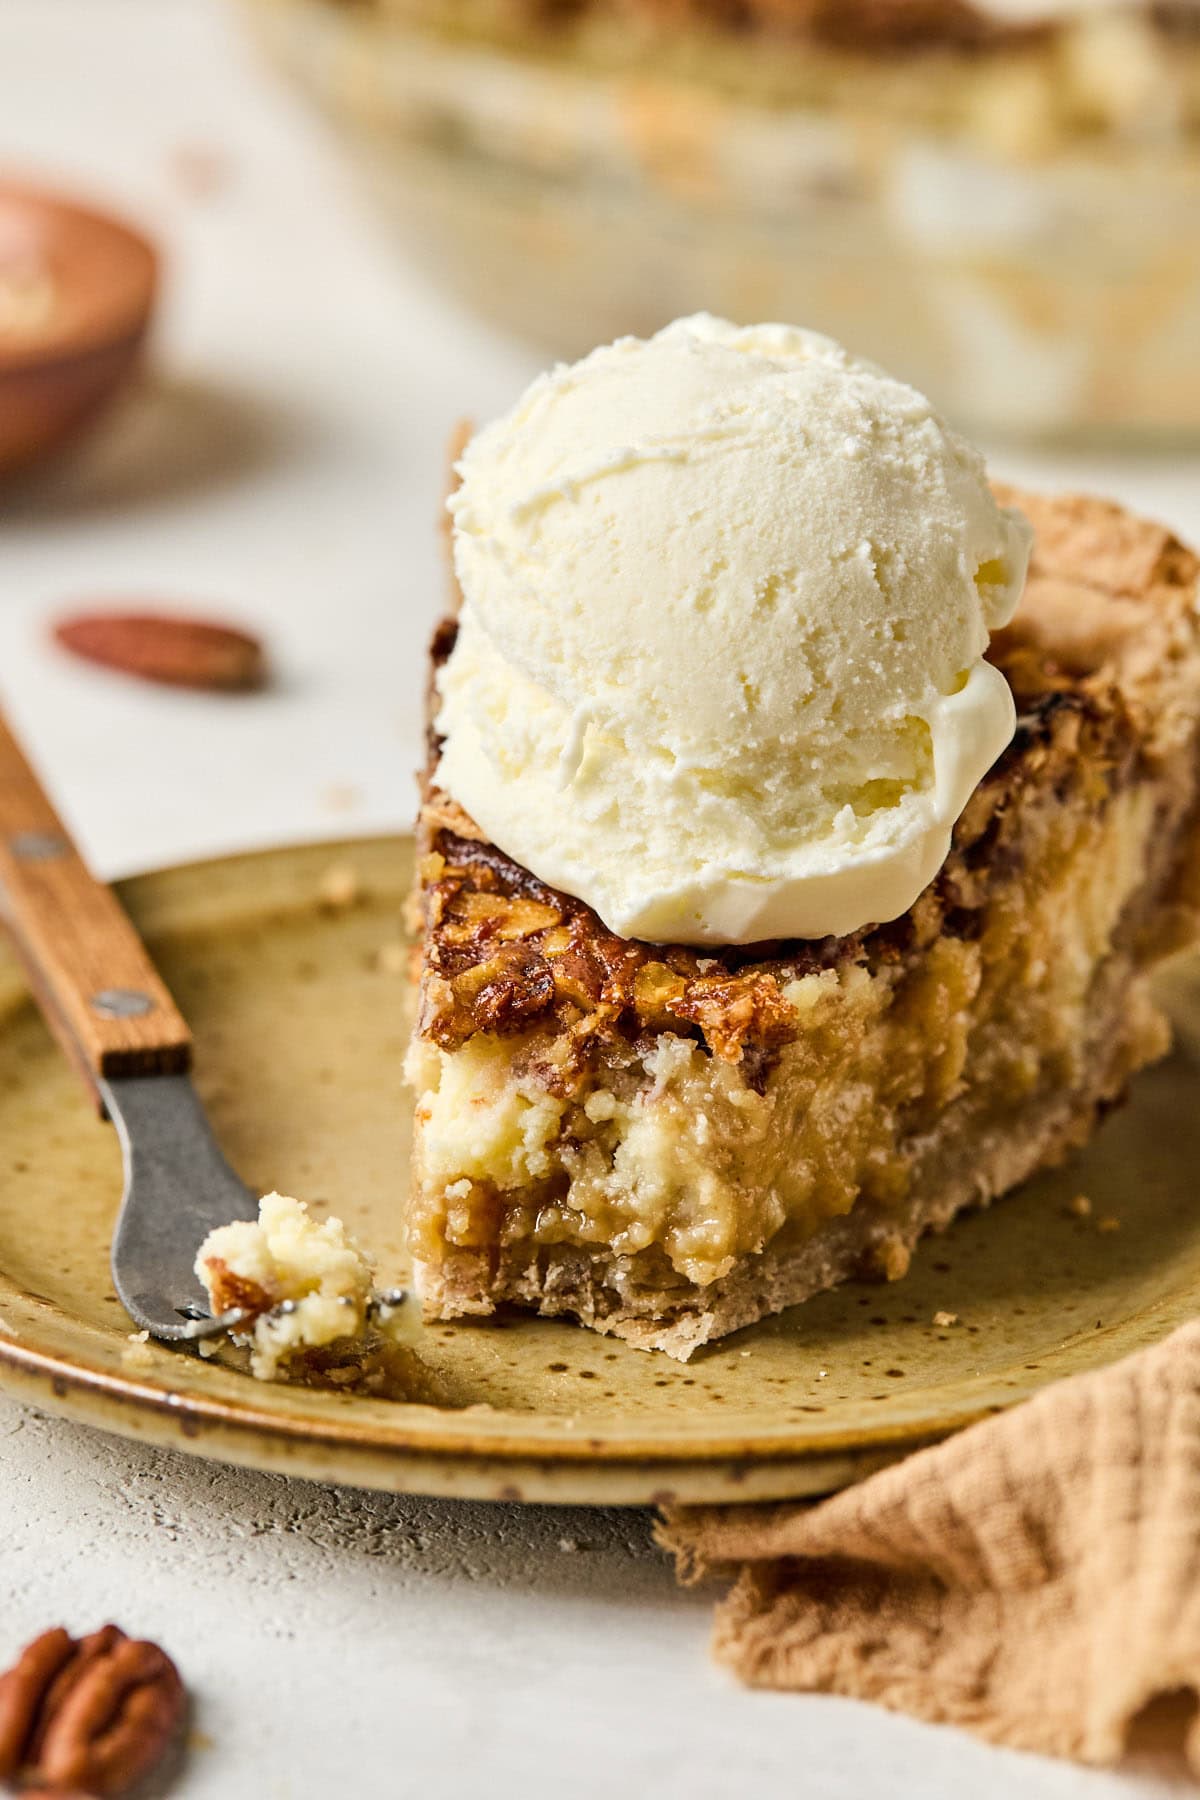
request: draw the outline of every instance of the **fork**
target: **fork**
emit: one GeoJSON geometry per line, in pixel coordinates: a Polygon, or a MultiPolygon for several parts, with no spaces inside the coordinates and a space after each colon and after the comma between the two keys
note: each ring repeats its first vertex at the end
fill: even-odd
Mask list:
{"type": "Polygon", "coordinates": [[[191,1079],[192,1034],[113,891],[93,877],[8,726],[0,714],[0,921],[7,927],[46,1022],[84,1083],[101,1118],[115,1125],[123,1156],[124,1190],[112,1244],[112,1274],[119,1298],[138,1327],[167,1342],[194,1342],[237,1326],[245,1314],[236,1310],[212,1317],[192,1262],[207,1231],[232,1220],[257,1218],[256,1197],[228,1165],[213,1134],[191,1079]]]}

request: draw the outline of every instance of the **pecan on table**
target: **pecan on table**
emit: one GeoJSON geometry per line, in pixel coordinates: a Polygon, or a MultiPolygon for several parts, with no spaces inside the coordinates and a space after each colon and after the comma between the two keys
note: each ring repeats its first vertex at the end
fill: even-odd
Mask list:
{"type": "Polygon", "coordinates": [[[59,645],[77,657],[150,682],[211,691],[246,691],[263,687],[268,676],[264,649],[257,638],[234,626],[172,614],[113,610],[78,614],[59,621],[53,632],[59,645]]]}
{"type": "Polygon", "coordinates": [[[38,1784],[64,1800],[74,1791],[95,1800],[114,1800],[136,1786],[162,1759],[179,1733],[186,1709],[186,1693],[174,1662],[155,1644],[130,1638],[115,1625],[109,1625],[76,1641],[62,1627],[47,1631],[27,1646],[11,1669],[0,1677],[0,1781],[22,1780],[36,1791],[38,1784]]]}

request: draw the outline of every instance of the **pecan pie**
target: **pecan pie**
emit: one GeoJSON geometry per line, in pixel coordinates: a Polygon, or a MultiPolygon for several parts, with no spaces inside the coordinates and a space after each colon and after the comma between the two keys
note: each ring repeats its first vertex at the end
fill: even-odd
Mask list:
{"type": "MultiPolygon", "coordinates": [[[[420,821],[419,899],[423,923],[419,1014],[408,1069],[419,1098],[409,1234],[427,1311],[438,1317],[491,1314],[502,1302],[562,1316],[685,1359],[699,1346],[857,1273],[902,1277],[921,1233],[944,1228],[962,1207],[985,1204],[1083,1143],[1138,1069],[1166,1052],[1169,1031],[1147,988],[1150,965],[1198,934],[1200,661],[1196,558],[1167,531],[1097,499],[1016,495],[1037,533],[1030,583],[1015,619],[991,647],[1018,700],[1018,734],[966,806],[943,869],[903,918],[848,938],[766,943],[707,952],[619,939],[585,905],[546,886],[495,848],[435,782],[436,741],[420,821]]],[[[451,618],[435,634],[435,663],[448,656],[456,629],[451,618]]]]}

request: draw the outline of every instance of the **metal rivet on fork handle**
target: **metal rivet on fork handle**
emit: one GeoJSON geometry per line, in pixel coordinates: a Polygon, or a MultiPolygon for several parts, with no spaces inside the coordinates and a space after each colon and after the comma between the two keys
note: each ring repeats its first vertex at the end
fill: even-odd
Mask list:
{"type": "Polygon", "coordinates": [[[17,834],[10,839],[9,848],[13,856],[23,861],[37,862],[54,860],[68,853],[69,845],[61,835],[53,832],[28,831],[17,834]]]}
{"type": "Polygon", "coordinates": [[[113,988],[100,991],[91,997],[90,1004],[92,1011],[102,1017],[113,1019],[142,1017],[153,1010],[154,1002],[149,995],[134,989],[113,988]]]}

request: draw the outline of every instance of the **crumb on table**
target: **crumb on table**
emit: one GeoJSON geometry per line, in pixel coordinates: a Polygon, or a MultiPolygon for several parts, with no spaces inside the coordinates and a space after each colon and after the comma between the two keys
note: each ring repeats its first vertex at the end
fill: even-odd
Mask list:
{"type": "Polygon", "coordinates": [[[362,790],[355,784],[348,782],[331,782],[321,792],[321,804],[325,810],[335,813],[345,813],[353,811],[362,804],[362,790]]]}

